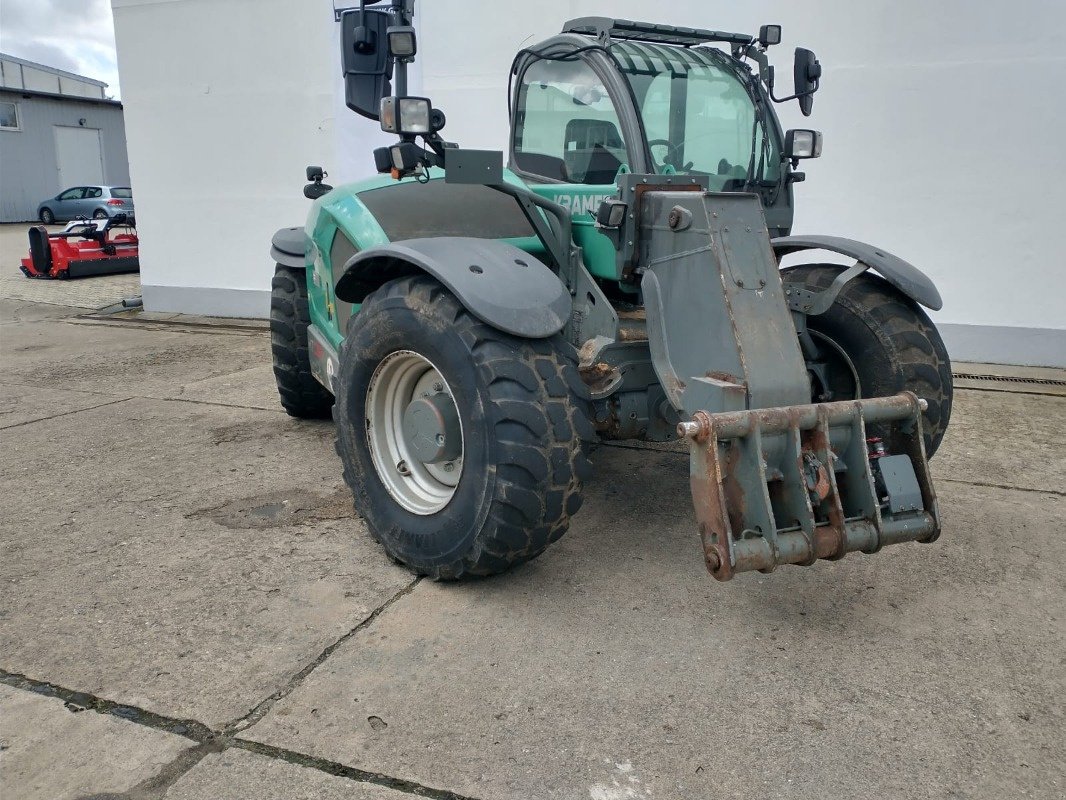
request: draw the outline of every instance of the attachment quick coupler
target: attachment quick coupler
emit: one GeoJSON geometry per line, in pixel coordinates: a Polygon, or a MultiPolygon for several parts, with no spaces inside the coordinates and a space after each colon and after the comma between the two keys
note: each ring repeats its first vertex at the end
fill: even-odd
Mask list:
{"type": "Polygon", "coordinates": [[[719,580],[730,580],[736,573],[754,570],[769,572],[782,564],[812,565],[817,559],[837,559],[852,551],[872,553],[887,545],[909,541],[932,542],[940,533],[940,518],[923,444],[921,414],[926,403],[909,391],[892,397],[715,413],[699,411],[678,426],[678,435],[689,442],[691,488],[708,570],[719,580]],[[889,428],[873,455],[868,447],[867,423],[889,428]]]}

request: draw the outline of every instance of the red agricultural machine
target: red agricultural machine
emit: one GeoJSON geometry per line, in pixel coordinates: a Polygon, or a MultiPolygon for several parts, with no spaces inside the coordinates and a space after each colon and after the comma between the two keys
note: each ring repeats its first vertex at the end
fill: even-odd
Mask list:
{"type": "Polygon", "coordinates": [[[29,229],[29,255],[21,261],[21,271],[29,278],[72,278],[139,271],[139,242],[133,217],[119,214],[109,219],[97,220],[77,220],[69,223],[63,231],[51,233],[42,224],[29,229]]]}

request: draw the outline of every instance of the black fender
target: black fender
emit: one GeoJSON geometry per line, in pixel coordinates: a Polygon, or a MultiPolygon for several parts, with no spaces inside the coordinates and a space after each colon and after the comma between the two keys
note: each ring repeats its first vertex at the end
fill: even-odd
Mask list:
{"type": "Polygon", "coordinates": [[[298,269],[306,269],[306,255],[308,251],[308,242],[303,226],[279,229],[272,238],[271,249],[271,255],[275,262],[283,266],[298,269]]]}
{"type": "Polygon", "coordinates": [[[770,240],[778,261],[786,255],[804,250],[826,250],[849,256],[876,272],[889,283],[909,298],[933,310],[940,310],[943,305],[942,299],[932,280],[917,268],[904,260],[878,247],[853,240],[834,236],[810,235],[780,237],[770,240]]]}
{"type": "Polygon", "coordinates": [[[370,248],[349,258],[335,288],[336,298],[351,303],[360,303],[373,291],[393,279],[420,272],[433,276],[451,291],[471,314],[499,330],[525,338],[546,338],[560,331],[569,320],[572,306],[570,294],[557,275],[537,258],[504,241],[467,237],[438,237],[406,240],[370,248]]]}

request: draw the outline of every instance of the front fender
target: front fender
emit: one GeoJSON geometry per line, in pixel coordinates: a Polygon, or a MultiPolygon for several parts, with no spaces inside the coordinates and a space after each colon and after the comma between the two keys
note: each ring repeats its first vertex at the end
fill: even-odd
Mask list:
{"type": "Polygon", "coordinates": [[[909,298],[933,310],[940,310],[943,305],[942,299],[932,280],[917,268],[900,258],[872,245],[845,238],[831,236],[810,235],[781,237],[770,240],[778,261],[786,255],[804,250],[826,250],[839,253],[853,258],[872,269],[909,298]]]}
{"type": "Polygon", "coordinates": [[[275,233],[272,239],[270,252],[274,261],[281,265],[296,269],[304,269],[306,265],[306,255],[309,243],[302,227],[282,228],[275,233]]]}
{"type": "Polygon", "coordinates": [[[451,291],[471,314],[486,323],[505,332],[528,338],[546,338],[562,330],[571,315],[571,296],[558,276],[536,258],[504,241],[465,237],[439,237],[407,240],[371,248],[357,254],[347,261],[335,290],[336,297],[349,303],[360,303],[373,291],[392,279],[421,272],[432,275],[451,291]]]}

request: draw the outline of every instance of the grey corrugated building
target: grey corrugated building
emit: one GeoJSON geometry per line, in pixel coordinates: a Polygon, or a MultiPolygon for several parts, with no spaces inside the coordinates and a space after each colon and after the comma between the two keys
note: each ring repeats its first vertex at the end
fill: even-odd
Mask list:
{"type": "Polygon", "coordinates": [[[66,188],[81,185],[129,185],[129,172],[122,104],[105,96],[106,83],[0,53],[0,222],[21,222],[35,219],[38,203],[66,188]]]}

